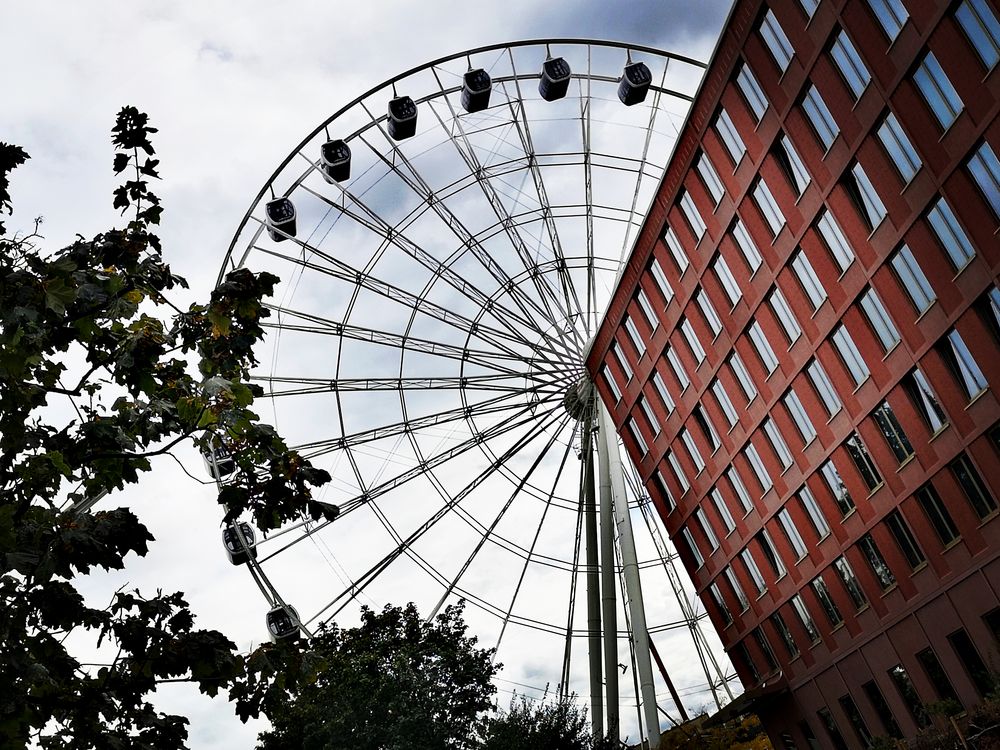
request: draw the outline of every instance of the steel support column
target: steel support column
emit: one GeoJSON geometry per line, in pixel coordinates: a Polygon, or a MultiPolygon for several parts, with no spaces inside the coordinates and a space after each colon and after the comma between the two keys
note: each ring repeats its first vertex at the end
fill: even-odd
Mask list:
{"type": "Polygon", "coordinates": [[[618,455],[617,439],[613,438],[613,450],[609,453],[609,441],[606,434],[615,435],[614,430],[606,424],[604,417],[605,409],[598,397],[594,402],[599,414],[597,435],[600,499],[600,528],[601,596],[604,639],[604,659],[608,734],[618,740],[620,727],[619,718],[618,662],[617,638],[616,581],[614,541],[615,529],[611,474],[610,468],[611,454],[618,455]]]}
{"type": "Polygon", "coordinates": [[[593,433],[593,389],[591,388],[584,422],[581,459],[583,475],[581,485],[585,532],[588,633],[592,732],[596,736],[603,734],[604,715],[603,704],[601,631],[600,573],[598,551],[597,515],[594,478],[593,433]]]}

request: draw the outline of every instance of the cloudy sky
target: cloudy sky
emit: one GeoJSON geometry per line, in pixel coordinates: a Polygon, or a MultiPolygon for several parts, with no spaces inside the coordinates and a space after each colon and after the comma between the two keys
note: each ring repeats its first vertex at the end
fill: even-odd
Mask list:
{"type": "MultiPolygon", "coordinates": [[[[4,3],[0,8],[0,26],[6,30],[0,65],[6,72],[0,120],[0,140],[22,145],[33,158],[16,173],[12,190],[16,212],[8,228],[29,229],[33,216],[45,216],[42,232],[50,246],[67,243],[77,232],[87,237],[113,225],[110,129],[117,109],[130,103],[149,113],[159,131],[155,140],[164,180],[155,188],[166,208],[161,234],[169,263],[191,282],[190,299],[206,298],[240,218],[274,167],[318,123],[365,90],[403,70],[462,49],[515,39],[565,37],[619,40],[658,47],[706,60],[731,3],[726,0],[644,0],[628,3],[507,1],[493,10],[449,0],[418,4],[397,2],[343,3],[296,2],[266,4],[253,0],[234,5],[209,1],[149,5],[102,2],[4,3]]],[[[262,600],[243,574],[221,564],[212,487],[198,485],[170,461],[163,461],[140,487],[110,501],[130,503],[159,539],[150,555],[121,575],[92,584],[95,598],[121,584],[186,591],[202,626],[220,628],[244,648],[262,636],[262,600]]],[[[242,748],[250,746],[259,725],[241,726],[221,700],[213,702],[182,688],[163,692],[162,706],[192,717],[191,747],[242,748]]],[[[531,676],[532,666],[508,663],[506,674],[514,683],[531,676]]],[[[197,457],[183,452],[178,456],[201,475],[197,457]]],[[[670,656],[689,666],[694,655],[679,651],[670,656]]]]}

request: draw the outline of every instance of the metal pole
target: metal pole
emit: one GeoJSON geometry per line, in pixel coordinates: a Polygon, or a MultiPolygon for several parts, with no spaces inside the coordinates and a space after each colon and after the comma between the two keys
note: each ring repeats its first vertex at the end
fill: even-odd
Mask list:
{"type": "Polygon", "coordinates": [[[591,389],[584,423],[581,460],[584,477],[580,487],[583,493],[586,551],[588,634],[592,732],[595,737],[602,736],[604,722],[602,672],[600,579],[598,556],[597,516],[595,492],[592,432],[593,428],[593,390],[591,389]]]}
{"type": "MultiPolygon", "coordinates": [[[[605,410],[599,398],[594,400],[599,411],[598,430],[598,451],[600,502],[600,524],[601,538],[600,551],[601,573],[601,594],[604,640],[604,657],[608,735],[619,740],[619,701],[618,678],[617,620],[615,587],[616,583],[614,540],[615,528],[608,442],[605,433],[611,431],[603,417],[605,410]]],[[[613,452],[619,452],[616,439],[613,452]]]]}
{"type": "Polygon", "coordinates": [[[680,699],[672,680],[669,675],[652,639],[649,640],[650,650],[652,655],[662,676],[666,683],[669,691],[681,718],[685,722],[689,722],[689,717],[685,708],[680,699]]]}
{"type": "Polygon", "coordinates": [[[607,410],[601,401],[599,405],[601,424],[601,440],[609,457],[610,486],[621,554],[632,629],[632,638],[638,670],[643,712],[647,726],[647,733],[650,750],[657,750],[660,742],[659,720],[656,706],[655,691],[641,585],[625,487],[623,470],[617,437],[607,410]]]}

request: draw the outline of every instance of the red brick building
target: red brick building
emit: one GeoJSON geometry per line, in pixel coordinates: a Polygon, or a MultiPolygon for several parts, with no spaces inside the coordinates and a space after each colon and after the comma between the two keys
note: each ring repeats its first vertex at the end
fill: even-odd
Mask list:
{"type": "Polygon", "coordinates": [[[1000,199],[1000,26],[997,0],[738,0],[588,360],[589,369],[717,629],[778,748],[862,748],[873,735],[911,736],[929,721],[923,704],[951,697],[968,708],[980,701],[1000,663],[1000,199]]]}

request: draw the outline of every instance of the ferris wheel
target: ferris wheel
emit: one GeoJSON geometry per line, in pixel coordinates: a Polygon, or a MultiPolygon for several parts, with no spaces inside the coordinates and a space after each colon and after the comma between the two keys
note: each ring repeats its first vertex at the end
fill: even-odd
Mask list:
{"type": "MultiPolygon", "coordinates": [[[[732,674],[689,582],[680,573],[660,520],[628,460],[582,363],[657,186],[704,70],[704,63],[675,53],[613,42],[555,39],[492,45],[434,60],[382,83],[331,115],[290,152],[257,195],[233,239],[219,277],[238,267],[271,271],[283,279],[273,299],[257,382],[265,389],[264,408],[291,445],[334,477],[319,499],[340,509],[333,522],[304,519],[258,540],[239,522],[223,532],[232,562],[246,565],[269,603],[268,627],[273,638],[297,637],[327,620],[348,621],[360,607],[415,601],[427,617],[463,598],[470,628],[506,667],[497,686],[535,697],[548,685],[589,705],[595,728],[618,726],[624,735],[658,738],[659,713],[684,717],[684,705],[729,699],[732,674]]],[[[231,468],[220,444],[209,467],[220,482],[231,468]]]]}

